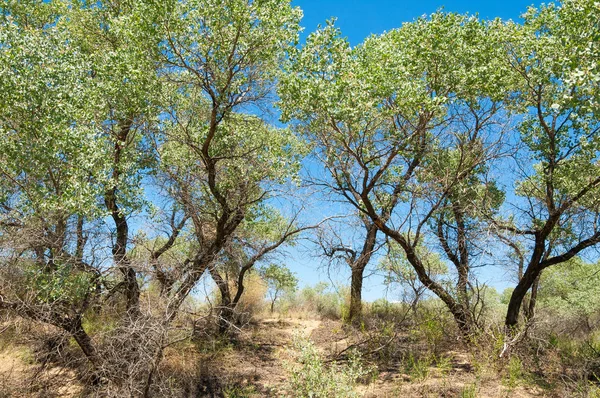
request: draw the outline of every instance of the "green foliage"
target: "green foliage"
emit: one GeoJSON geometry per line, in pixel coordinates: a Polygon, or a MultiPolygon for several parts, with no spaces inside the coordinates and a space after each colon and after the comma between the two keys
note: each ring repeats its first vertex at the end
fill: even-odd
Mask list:
{"type": "Polygon", "coordinates": [[[523,365],[520,359],[516,356],[511,356],[506,371],[506,375],[504,379],[504,383],[507,388],[512,391],[517,387],[524,376],[523,365]]]}
{"type": "Polygon", "coordinates": [[[508,305],[511,296],[514,290],[514,288],[505,288],[502,293],[500,297],[500,302],[503,304],[508,305]]]}
{"type": "MultiPolygon", "coordinates": [[[[239,235],[245,237],[251,238],[257,242],[276,242],[287,232],[290,227],[290,221],[276,208],[265,203],[260,203],[248,210],[244,222],[240,227],[239,235]]],[[[286,243],[292,246],[295,242],[293,236],[286,243]]]]}
{"type": "MultiPolygon", "coordinates": [[[[393,286],[399,286],[403,291],[403,299],[409,303],[414,307],[417,305],[425,291],[425,288],[420,281],[414,267],[410,264],[401,248],[395,243],[390,243],[387,255],[380,260],[377,268],[386,273],[385,280],[385,284],[393,286]]],[[[440,258],[439,254],[430,250],[423,245],[419,245],[416,250],[425,268],[428,275],[432,280],[439,281],[448,273],[448,268],[446,263],[440,258]]]]}
{"type": "Polygon", "coordinates": [[[463,387],[460,393],[460,398],[477,398],[477,394],[478,388],[476,383],[473,383],[463,387]]]}
{"type": "MultiPolygon", "coordinates": [[[[96,208],[96,198],[99,186],[88,181],[90,173],[100,177],[104,168],[103,145],[97,138],[92,118],[102,105],[95,97],[96,84],[88,74],[93,65],[72,41],[61,26],[22,28],[19,17],[8,14],[0,23],[0,73],[3,77],[0,81],[0,89],[3,93],[0,105],[0,201],[4,202],[10,200],[13,210],[12,216],[23,219],[34,214],[39,218],[61,212],[73,212],[86,213],[96,208]]],[[[44,11],[34,8],[33,15],[44,11]]]]}
{"type": "Polygon", "coordinates": [[[324,362],[317,349],[311,341],[299,335],[295,335],[293,342],[297,364],[288,364],[288,370],[290,374],[289,383],[289,392],[290,396],[302,398],[356,397],[360,396],[353,390],[359,379],[368,375],[372,371],[364,365],[358,352],[353,352],[349,357],[348,363],[344,364],[333,363],[328,366],[324,362]]]}
{"type": "Polygon", "coordinates": [[[298,279],[290,269],[283,265],[278,265],[273,263],[268,266],[262,270],[263,277],[267,282],[270,288],[276,290],[281,291],[285,290],[288,291],[292,291],[296,290],[298,283],[298,279]]]}
{"type": "MultiPolygon", "coordinates": [[[[311,150],[330,175],[322,181],[373,222],[400,226],[387,235],[396,240],[379,266],[389,274],[386,282],[410,286],[417,300],[428,286],[452,309],[478,300],[486,306],[472,308],[486,323],[494,323],[514,292],[506,289],[501,296],[485,285],[477,298],[468,284],[480,241],[490,225],[519,235],[516,246],[541,274],[538,314],[566,325],[548,334],[548,351],[556,350],[564,369],[583,362],[581,374],[597,378],[598,342],[592,331],[600,311],[600,267],[570,255],[598,243],[597,221],[600,204],[600,46],[600,7],[597,0],[571,0],[529,8],[522,23],[482,20],[473,16],[438,12],[352,46],[332,20],[308,36],[305,44],[297,48],[302,12],[287,0],[193,0],[143,1],[13,0],[2,2],[0,20],[0,200],[1,302],[5,307],[56,325],[83,319],[87,331],[116,331],[114,319],[88,316],[96,289],[118,301],[121,284],[98,284],[101,272],[128,271],[145,283],[161,272],[172,291],[166,292],[170,308],[183,301],[209,266],[233,276],[257,246],[272,244],[293,225],[272,201],[280,185],[299,182],[303,157],[311,150]],[[163,205],[186,215],[177,243],[158,261],[151,250],[171,240],[142,229],[170,221],[161,214],[163,205]],[[128,226],[120,224],[125,247],[115,247],[106,220],[110,191],[118,203],[113,218],[140,216],[135,247],[131,247],[128,226]],[[515,153],[519,169],[500,184],[493,173],[496,160],[515,153]],[[291,126],[276,126],[261,116],[277,86],[282,120],[291,126]],[[454,263],[465,278],[462,287],[450,285],[449,263],[454,263]],[[128,258],[105,261],[120,249],[127,251],[128,258]],[[586,335],[581,340],[563,331],[570,328],[586,335]],[[516,205],[502,207],[508,197],[516,205]]],[[[368,373],[356,354],[347,365],[326,366],[313,344],[297,339],[298,366],[291,366],[291,392],[300,396],[352,396],[356,380],[368,373]]],[[[262,270],[274,303],[285,294],[289,305],[336,319],[345,316],[344,296],[322,284],[297,291],[298,279],[286,266],[271,264],[262,270]]],[[[413,339],[426,342],[430,357],[408,356],[406,368],[417,381],[427,378],[430,364],[448,367],[437,355],[449,323],[439,311],[440,300],[428,300],[414,316],[413,339]]],[[[407,307],[380,300],[370,305],[370,314],[382,321],[378,343],[395,336],[394,322],[405,316],[407,307]]],[[[514,355],[507,364],[505,384],[512,391],[526,375],[527,365],[514,355]]],[[[248,312],[262,302],[264,290],[257,282],[237,307],[248,312]]],[[[490,351],[496,354],[504,340],[494,335],[490,351]]],[[[247,396],[253,391],[231,389],[228,396],[247,396]]],[[[462,396],[475,396],[476,385],[464,388],[462,396]]],[[[394,357],[385,349],[378,355],[390,362],[394,357]]],[[[151,309],[148,320],[162,311],[151,309]]],[[[148,296],[165,297],[147,290],[148,296]]]]}
{"type": "Polygon", "coordinates": [[[257,394],[256,390],[253,386],[249,385],[247,386],[229,386],[225,387],[223,393],[226,398],[251,398],[257,394]]]}
{"type": "Polygon", "coordinates": [[[600,398],[600,387],[599,387],[595,384],[590,382],[587,387],[588,387],[588,393],[587,391],[588,397],[589,398],[600,398]]]}
{"type": "Polygon", "coordinates": [[[418,324],[417,329],[417,333],[420,333],[425,339],[429,348],[433,352],[437,354],[439,350],[440,345],[444,337],[444,329],[442,321],[438,318],[430,314],[426,314],[425,318],[418,324]]]}
{"type": "Polygon", "coordinates": [[[339,319],[343,316],[341,312],[344,299],[338,292],[329,290],[329,286],[326,282],[321,282],[312,287],[308,286],[301,290],[299,293],[301,300],[307,304],[308,308],[325,318],[334,319],[339,319]]]}
{"type": "Polygon", "coordinates": [[[241,209],[246,222],[260,223],[261,203],[269,198],[270,187],[295,176],[299,168],[299,160],[303,152],[296,137],[289,129],[273,127],[251,112],[251,106],[259,106],[272,90],[274,74],[287,50],[297,39],[301,12],[284,0],[271,0],[263,2],[230,1],[226,6],[206,0],[190,0],[175,3],[169,19],[165,22],[169,27],[168,40],[162,41],[162,50],[168,64],[173,66],[169,77],[179,83],[168,87],[168,103],[165,109],[164,131],[158,151],[162,160],[161,169],[165,174],[166,183],[173,188],[173,194],[188,210],[197,213],[195,225],[202,219],[215,219],[233,209],[241,209]],[[253,213],[258,217],[247,217],[253,213]]]}
{"type": "Polygon", "coordinates": [[[271,309],[273,310],[276,301],[280,298],[282,294],[291,293],[297,289],[298,279],[293,272],[289,270],[286,266],[272,263],[261,270],[262,277],[266,281],[268,288],[268,293],[271,300],[271,309]]]}
{"type": "Polygon", "coordinates": [[[430,371],[430,367],[432,364],[431,357],[420,357],[410,352],[408,356],[405,360],[405,369],[406,373],[410,375],[412,380],[418,381],[422,381],[428,378],[430,371]]]}
{"type": "MultiPolygon", "coordinates": [[[[232,95],[233,104],[237,105],[262,99],[270,91],[274,76],[285,53],[298,39],[299,28],[298,24],[302,14],[299,8],[290,6],[287,0],[271,0],[256,2],[241,0],[228,1],[226,5],[210,0],[187,0],[173,3],[172,15],[166,15],[172,40],[163,42],[165,52],[173,63],[182,68],[181,77],[203,88],[209,98],[225,108],[226,95],[232,95]],[[211,82],[205,82],[202,74],[195,75],[194,71],[211,71],[211,82]],[[235,65],[236,74],[230,75],[231,65],[235,65]]],[[[220,114],[227,109],[219,109],[220,114]]]]}
{"type": "Polygon", "coordinates": [[[452,359],[449,357],[444,355],[440,355],[442,356],[438,356],[435,360],[435,363],[436,367],[443,377],[449,375],[453,368],[453,366],[452,359]]]}
{"type": "Polygon", "coordinates": [[[600,274],[598,270],[598,264],[586,262],[576,257],[560,267],[547,269],[543,274],[539,294],[539,305],[559,316],[562,322],[570,318],[573,322],[582,317],[586,319],[600,311],[600,303],[598,299],[600,295],[600,274]]]}
{"type": "MultiPolygon", "coordinates": [[[[194,200],[207,205],[207,210],[217,205],[216,199],[211,197],[204,180],[205,166],[202,162],[202,154],[197,151],[207,142],[211,143],[211,156],[220,158],[219,178],[217,187],[220,192],[227,192],[229,200],[240,202],[248,200],[245,195],[251,194],[251,198],[259,198],[265,193],[259,186],[263,184],[282,182],[287,178],[293,176],[298,169],[298,162],[302,152],[294,135],[287,129],[278,129],[267,125],[260,119],[254,116],[237,114],[228,116],[216,129],[215,136],[208,141],[209,124],[206,119],[197,117],[204,112],[195,104],[182,103],[179,107],[179,112],[173,121],[166,123],[169,139],[160,149],[163,167],[172,175],[188,176],[196,179],[190,181],[195,194],[194,200]],[[248,191],[239,192],[239,188],[249,184],[248,191]],[[180,128],[185,123],[185,129],[180,128]]],[[[261,209],[254,209],[257,217],[255,223],[260,223],[261,209]]]]}
{"type": "MultiPolygon", "coordinates": [[[[406,256],[396,243],[392,243],[387,256],[380,261],[379,267],[388,273],[386,282],[403,284],[418,285],[418,278],[415,271],[406,258],[406,256]]],[[[448,268],[446,263],[442,260],[438,254],[429,250],[421,244],[417,249],[418,254],[425,266],[427,271],[431,278],[435,279],[448,273],[448,268]]]]}
{"type": "Polygon", "coordinates": [[[25,275],[27,289],[25,295],[31,293],[35,294],[35,302],[49,305],[64,305],[68,307],[79,304],[95,289],[92,276],[86,273],[76,270],[70,265],[57,265],[55,270],[41,270],[33,267],[26,270],[25,275]]]}

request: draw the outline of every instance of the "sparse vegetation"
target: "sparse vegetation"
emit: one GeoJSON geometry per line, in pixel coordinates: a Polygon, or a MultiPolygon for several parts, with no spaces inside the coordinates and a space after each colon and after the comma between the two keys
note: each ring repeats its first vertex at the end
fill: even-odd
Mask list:
{"type": "Polygon", "coordinates": [[[294,364],[290,364],[288,369],[290,376],[288,395],[299,398],[354,397],[359,395],[353,390],[358,380],[368,375],[371,371],[363,365],[359,352],[352,351],[346,364],[341,365],[334,363],[327,365],[312,342],[305,337],[296,335],[293,340],[293,347],[296,351],[294,364]]]}

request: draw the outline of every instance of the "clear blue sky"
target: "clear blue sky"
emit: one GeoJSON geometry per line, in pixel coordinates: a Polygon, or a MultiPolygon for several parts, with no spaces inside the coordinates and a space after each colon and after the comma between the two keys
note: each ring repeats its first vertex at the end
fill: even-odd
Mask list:
{"type": "Polygon", "coordinates": [[[301,25],[305,28],[305,35],[309,32],[315,30],[318,24],[322,24],[331,17],[337,17],[337,24],[353,45],[360,43],[363,39],[371,34],[377,34],[398,27],[404,22],[408,22],[425,14],[430,14],[441,8],[445,11],[462,13],[477,14],[482,18],[491,19],[498,17],[505,19],[518,20],[520,15],[531,5],[539,5],[539,1],[534,3],[532,0],[478,1],[442,0],[423,0],[417,1],[391,0],[292,0],[292,4],[300,7],[304,12],[304,18],[301,25]]]}
{"type": "MultiPolygon", "coordinates": [[[[443,11],[474,14],[486,19],[501,18],[505,20],[511,19],[518,21],[529,5],[539,5],[540,2],[534,3],[530,0],[480,1],[475,2],[451,0],[402,1],[384,0],[292,0],[292,4],[301,8],[305,14],[301,24],[305,29],[301,38],[301,45],[309,33],[315,30],[318,25],[333,17],[337,18],[336,24],[352,45],[356,45],[372,34],[379,34],[401,26],[405,22],[409,22],[425,14],[430,14],[443,8],[443,11]]],[[[315,257],[315,252],[305,245],[304,250],[300,248],[289,249],[282,260],[295,272],[303,285],[312,285],[320,281],[328,282],[330,279],[339,284],[349,285],[349,272],[345,268],[334,270],[328,275],[321,265],[321,260],[315,257]]],[[[480,282],[488,283],[500,291],[512,284],[509,277],[504,270],[494,267],[484,267],[479,272],[480,282]]],[[[363,299],[370,301],[386,296],[381,277],[374,275],[366,280],[363,287],[363,299]]],[[[318,218],[323,208],[310,212],[318,218]]],[[[394,292],[388,292],[388,298],[392,300],[396,299],[394,292]]],[[[376,264],[371,264],[369,268],[373,269],[376,264]]],[[[322,214],[327,216],[332,214],[322,214]]],[[[369,274],[368,269],[365,274],[369,274]]]]}

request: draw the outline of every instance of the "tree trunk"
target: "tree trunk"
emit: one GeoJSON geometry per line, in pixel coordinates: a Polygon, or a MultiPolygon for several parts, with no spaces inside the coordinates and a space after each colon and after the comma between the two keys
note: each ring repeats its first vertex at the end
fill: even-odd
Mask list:
{"type": "Polygon", "coordinates": [[[139,315],[139,299],[140,291],[135,270],[132,268],[130,260],[127,254],[127,247],[129,235],[128,223],[125,215],[117,202],[117,192],[120,181],[121,173],[121,157],[126,145],[127,139],[131,131],[132,121],[130,120],[122,123],[119,131],[115,139],[113,151],[113,160],[112,185],[106,191],[104,195],[105,206],[110,212],[114,222],[116,231],[116,239],[112,249],[113,257],[117,267],[123,275],[126,294],[127,308],[128,314],[135,317],[139,315]]]}
{"type": "Polygon", "coordinates": [[[458,298],[458,305],[460,308],[460,312],[462,313],[461,318],[465,322],[469,324],[467,328],[471,331],[475,325],[470,309],[469,299],[467,287],[468,285],[469,269],[468,265],[461,265],[458,267],[458,280],[457,284],[458,298]]]}
{"type": "Polygon", "coordinates": [[[446,291],[442,285],[436,282],[428,275],[425,267],[416,253],[413,247],[411,246],[401,237],[398,241],[405,251],[408,260],[415,270],[420,281],[426,288],[430,290],[443,301],[453,316],[463,336],[467,338],[471,335],[473,323],[469,311],[464,309],[462,305],[453,298],[451,294],[446,291]]]}
{"type": "Polygon", "coordinates": [[[270,308],[271,310],[271,314],[275,313],[274,312],[274,309],[275,303],[278,297],[279,291],[278,289],[275,289],[271,300],[271,304],[270,308]]]}
{"type": "Polygon", "coordinates": [[[76,320],[69,328],[70,332],[74,339],[77,343],[88,360],[95,366],[97,365],[97,357],[95,348],[89,336],[83,328],[80,320],[76,320]]]}
{"type": "Polygon", "coordinates": [[[528,267],[527,271],[523,275],[523,276],[515,288],[511,296],[508,307],[505,321],[505,325],[509,328],[513,328],[517,325],[522,302],[530,288],[532,287],[540,272],[536,267],[528,267]]]}
{"type": "Polygon", "coordinates": [[[209,272],[220,292],[220,301],[217,312],[218,316],[218,330],[219,334],[225,334],[234,320],[235,310],[235,304],[232,300],[228,282],[224,279],[221,276],[218,272],[215,265],[209,266],[209,272]]]}
{"type": "Polygon", "coordinates": [[[355,267],[352,269],[351,280],[351,290],[350,305],[348,317],[348,321],[354,321],[360,319],[362,312],[362,290],[364,267],[355,267]]]}
{"type": "Polygon", "coordinates": [[[541,273],[535,278],[535,279],[533,284],[531,288],[531,295],[529,300],[528,307],[526,314],[526,319],[529,320],[533,318],[535,314],[535,308],[537,300],[537,296],[539,284],[541,273]]]}
{"type": "Polygon", "coordinates": [[[351,299],[348,320],[351,322],[359,319],[362,314],[362,288],[364,271],[366,267],[371,259],[377,243],[377,237],[378,229],[376,225],[365,218],[363,221],[367,232],[363,246],[359,256],[351,265],[351,299]]]}

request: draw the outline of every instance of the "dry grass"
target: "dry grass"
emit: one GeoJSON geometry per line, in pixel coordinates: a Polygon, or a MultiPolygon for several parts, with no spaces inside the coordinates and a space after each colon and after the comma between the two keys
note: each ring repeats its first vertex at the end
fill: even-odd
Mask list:
{"type": "MultiPolygon", "coordinates": [[[[437,334],[432,332],[444,327],[444,319],[392,328],[387,322],[368,320],[360,327],[352,327],[331,319],[306,319],[263,316],[250,323],[232,340],[200,338],[183,340],[166,348],[157,381],[157,391],[161,397],[198,397],[205,396],[228,397],[272,397],[289,396],[287,363],[294,360],[291,349],[293,335],[300,333],[311,339],[325,362],[338,359],[343,365],[348,348],[355,347],[362,352],[363,359],[378,370],[373,377],[358,385],[357,392],[364,397],[519,397],[594,397],[594,386],[571,382],[555,383],[535,374],[533,364],[517,362],[518,356],[513,360],[498,360],[494,346],[498,344],[490,338],[481,340],[476,348],[468,348],[459,342],[453,334],[437,334]]],[[[77,369],[61,365],[59,360],[44,361],[40,353],[40,345],[30,340],[18,340],[20,335],[13,326],[6,329],[0,340],[0,397],[65,397],[88,396],[79,381],[77,369]]],[[[548,349],[544,354],[543,372],[554,377],[567,374],[561,367],[561,359],[557,351],[548,349]]],[[[48,328],[33,329],[30,324],[20,324],[20,328],[28,328],[28,335],[35,335],[41,338],[57,332],[48,328]]]]}

